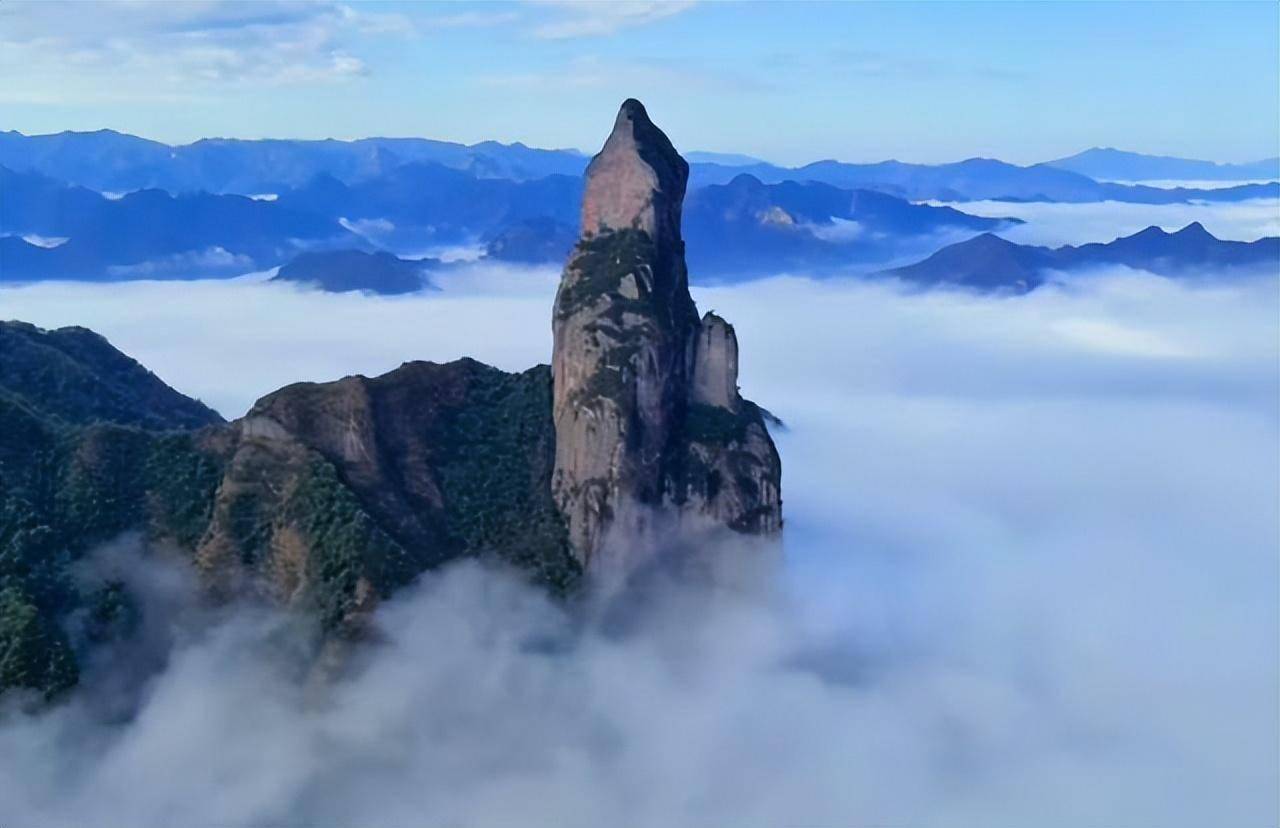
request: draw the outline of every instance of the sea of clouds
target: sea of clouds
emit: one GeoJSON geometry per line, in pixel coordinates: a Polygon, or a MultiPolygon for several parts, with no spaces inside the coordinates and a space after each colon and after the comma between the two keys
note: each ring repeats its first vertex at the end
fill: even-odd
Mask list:
{"type": "Polygon", "coordinates": [[[1026,223],[998,233],[1003,237],[1017,243],[1054,247],[1108,241],[1133,234],[1153,225],[1172,233],[1195,221],[1201,222],[1209,232],[1221,239],[1240,241],[1253,241],[1266,236],[1280,236],[1280,202],[1271,198],[1259,198],[1230,203],[1210,203],[1196,202],[1150,205],[1107,201],[1079,203],[977,201],[952,203],[935,201],[927,203],[949,206],[974,215],[1022,218],[1026,223]]]}
{"type": "MultiPolygon", "coordinates": [[[[1069,826],[1274,825],[1277,821],[1280,576],[1280,262],[1276,273],[1183,283],[1123,269],[1072,275],[1023,297],[995,297],[794,275],[695,292],[700,308],[724,314],[739,331],[743,392],[781,417],[786,529],[780,567],[743,544],[716,550],[723,578],[659,581],[622,622],[597,608],[558,606],[508,574],[469,564],[428,575],[378,610],[383,642],[361,654],[351,675],[326,689],[299,680],[281,652],[290,622],[257,609],[210,614],[174,597],[190,589],[178,564],[137,558],[126,539],[96,556],[142,582],[164,624],[162,668],[130,692],[127,716],[83,694],[45,714],[7,710],[0,721],[0,823],[18,825],[627,824],[1069,826]]],[[[261,281],[40,285],[0,290],[0,317],[93,327],[175,386],[233,417],[280,384],[389,370],[405,360],[474,357],[513,371],[549,359],[553,270],[476,266],[453,274],[438,293],[392,298],[324,294],[261,281]]],[[[1062,204],[1056,229],[1095,219],[1062,204]]],[[[87,675],[89,687],[115,680],[109,663],[87,675]]],[[[1128,213],[1112,216],[1113,236],[1129,232],[1128,213]]]]}

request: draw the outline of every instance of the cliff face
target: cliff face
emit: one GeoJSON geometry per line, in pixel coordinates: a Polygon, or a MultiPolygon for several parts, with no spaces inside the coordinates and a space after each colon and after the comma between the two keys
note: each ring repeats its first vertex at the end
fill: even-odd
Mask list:
{"type": "Polygon", "coordinates": [[[553,313],[556,458],[552,490],[568,525],[575,556],[589,568],[605,568],[658,543],[668,524],[726,526],[743,532],[770,533],[780,529],[780,461],[758,410],[737,392],[737,343],[731,326],[711,313],[701,321],[689,292],[680,222],[689,168],[637,100],[624,102],[608,140],[588,168],[582,208],[582,235],[565,268],[553,313]]]}

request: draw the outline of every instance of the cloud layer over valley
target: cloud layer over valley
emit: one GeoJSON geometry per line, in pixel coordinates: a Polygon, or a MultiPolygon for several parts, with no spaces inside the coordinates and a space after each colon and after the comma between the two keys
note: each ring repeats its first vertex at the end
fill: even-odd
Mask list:
{"type": "Polygon", "coordinates": [[[1055,247],[1107,241],[1131,234],[1153,225],[1171,232],[1199,220],[1210,233],[1221,239],[1251,241],[1268,236],[1280,236],[1280,203],[1275,199],[1263,198],[1223,204],[1182,203],[1158,205],[1130,204],[1110,201],[1082,203],[972,201],[948,205],[975,215],[1020,218],[1027,222],[1001,232],[1001,236],[1017,243],[1055,247]]]}
{"type": "MultiPolygon", "coordinates": [[[[1277,599],[1280,295],[1275,276],[1191,284],[1118,269],[1012,297],[905,291],[895,284],[785,277],[695,292],[700,307],[731,319],[741,340],[742,391],[780,416],[787,528],[781,568],[743,547],[716,550],[734,579],[653,585],[648,601],[624,614],[558,607],[502,574],[469,565],[426,577],[379,611],[383,642],[362,657],[354,673],[325,692],[289,676],[283,620],[263,614],[174,619],[168,664],[141,692],[131,721],[110,721],[81,698],[40,716],[9,709],[0,725],[0,816],[15,824],[268,824],[437,823],[628,824],[1266,825],[1277,821],[1277,599]]],[[[259,281],[40,285],[0,290],[1,315],[45,325],[82,324],[96,329],[174,386],[238,417],[256,397],[288,382],[385,371],[408,359],[449,360],[466,354],[511,370],[548,360],[553,270],[477,266],[451,274],[439,293],[396,298],[324,294],[259,281]]],[[[162,581],[160,596],[182,588],[180,579],[162,581]]]]}

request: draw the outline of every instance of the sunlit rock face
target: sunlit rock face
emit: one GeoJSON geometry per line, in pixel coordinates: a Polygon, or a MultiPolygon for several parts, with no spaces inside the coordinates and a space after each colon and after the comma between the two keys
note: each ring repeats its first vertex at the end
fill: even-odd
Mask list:
{"type": "Polygon", "coordinates": [[[758,409],[737,392],[737,343],[731,326],[711,313],[702,321],[690,295],[680,223],[689,167],[638,101],[624,102],[608,139],[587,170],[581,222],[582,235],[565,268],[553,314],[554,350],[553,360],[556,455],[552,492],[567,523],[575,555],[591,569],[607,568],[624,554],[609,548],[626,545],[628,557],[676,527],[695,524],[761,534],[776,532],[781,526],[779,459],[758,409]]]}

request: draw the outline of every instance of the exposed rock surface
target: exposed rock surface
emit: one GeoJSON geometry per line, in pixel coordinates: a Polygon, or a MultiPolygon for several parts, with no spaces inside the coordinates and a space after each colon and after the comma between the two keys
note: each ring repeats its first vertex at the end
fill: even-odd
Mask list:
{"type": "Polygon", "coordinates": [[[707,523],[753,533],[772,533],[781,527],[779,458],[757,409],[737,392],[737,343],[730,326],[714,314],[701,321],[689,292],[680,224],[689,167],[637,100],[624,102],[608,140],[588,168],[582,208],[582,235],[565,268],[553,313],[556,459],[553,487],[557,504],[565,516],[575,554],[586,566],[604,568],[658,540],[669,518],[677,524],[707,523]],[[626,541],[611,544],[611,530],[626,541]]]}
{"type": "Polygon", "coordinates": [[[716,314],[708,312],[703,319],[694,344],[694,372],[690,394],[691,402],[733,411],[737,407],[738,346],[735,332],[732,326],[716,314]]]}
{"type": "Polygon", "coordinates": [[[580,569],[569,553],[566,531],[550,497],[554,437],[550,416],[550,376],[546,365],[511,375],[469,359],[446,364],[412,362],[379,377],[352,376],[331,383],[291,385],[264,398],[219,437],[225,467],[208,528],[196,551],[196,561],[212,588],[235,593],[247,588],[285,604],[318,607],[327,628],[355,624],[377,601],[424,570],[461,557],[492,555],[520,568],[558,592],[570,586],[580,569]]]}

